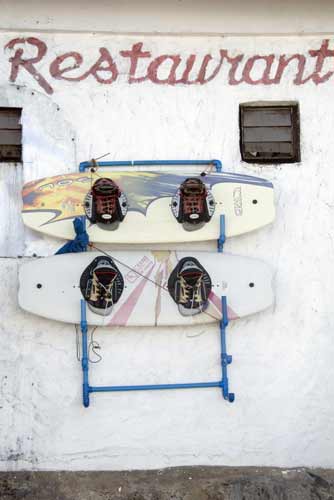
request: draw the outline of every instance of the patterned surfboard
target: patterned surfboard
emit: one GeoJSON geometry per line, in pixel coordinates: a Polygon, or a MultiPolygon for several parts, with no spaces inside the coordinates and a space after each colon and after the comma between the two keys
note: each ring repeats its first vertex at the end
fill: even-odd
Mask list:
{"type": "Polygon", "coordinates": [[[215,202],[215,210],[211,220],[199,229],[188,231],[176,220],[171,208],[172,200],[180,185],[186,178],[199,175],[198,171],[180,174],[158,171],[98,171],[94,173],[76,173],[44,178],[25,184],[23,190],[23,208],[22,213],[24,222],[28,227],[45,234],[65,239],[71,239],[75,236],[72,222],[75,217],[84,215],[84,198],[94,182],[100,177],[107,177],[112,179],[126,195],[128,202],[128,212],[116,230],[110,230],[97,224],[87,224],[87,231],[91,242],[114,243],[154,243],[210,240],[218,238],[220,229],[220,215],[224,213],[226,237],[233,236],[254,230],[272,222],[275,216],[273,186],[269,181],[256,177],[230,173],[213,173],[201,178],[210,188],[215,202]]]}

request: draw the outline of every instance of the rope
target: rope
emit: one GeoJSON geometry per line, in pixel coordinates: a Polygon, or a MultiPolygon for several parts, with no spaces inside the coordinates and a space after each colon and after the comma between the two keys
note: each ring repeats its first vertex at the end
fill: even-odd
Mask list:
{"type": "Polygon", "coordinates": [[[108,257],[112,258],[115,261],[121,265],[134,272],[138,275],[150,282],[156,286],[168,292],[168,288],[164,287],[154,280],[153,280],[147,276],[146,276],[138,271],[127,264],[116,258],[112,255],[101,249],[95,246],[94,244],[90,243],[89,246],[94,249],[108,257]]]}
{"type": "Polygon", "coordinates": [[[97,328],[97,326],[91,330],[91,334],[90,341],[88,348],[89,353],[92,352],[97,358],[96,360],[92,360],[90,356],[90,354],[88,354],[88,358],[89,362],[93,363],[97,363],[101,361],[102,360],[102,356],[97,352],[96,353],[97,348],[98,350],[101,349],[100,343],[95,340],[94,339],[94,334],[97,328]]]}
{"type": "MultiPolygon", "coordinates": [[[[169,291],[167,287],[163,286],[159,283],[144,275],[138,271],[127,264],[126,264],[120,260],[114,257],[114,255],[110,254],[103,250],[95,246],[94,244],[90,243],[89,246],[94,249],[108,257],[112,258],[115,261],[119,264],[134,272],[138,275],[150,282],[161,289],[169,293],[169,291]]],[[[201,313],[205,314],[212,318],[216,319],[216,316],[213,315],[204,310],[201,310],[201,313]]]]}

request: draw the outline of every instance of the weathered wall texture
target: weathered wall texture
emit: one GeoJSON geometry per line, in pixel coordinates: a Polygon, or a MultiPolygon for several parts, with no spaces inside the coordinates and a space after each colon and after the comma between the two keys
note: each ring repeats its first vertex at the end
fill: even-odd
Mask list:
{"type": "MultiPolygon", "coordinates": [[[[0,106],[23,106],[24,166],[1,165],[0,270],[1,289],[0,410],[0,457],[2,469],[93,469],[158,468],[167,466],[205,464],[210,465],[320,466],[334,467],[333,443],[334,427],[333,413],[334,346],[333,341],[334,251],[333,233],[334,149],[333,61],[334,39],[322,43],[322,37],[210,37],[153,37],[5,32],[0,35],[0,61],[0,106]],[[89,410],[81,405],[81,368],[76,359],[75,328],[35,317],[20,310],[17,304],[17,270],[22,261],[14,257],[52,254],[62,243],[24,230],[19,219],[20,182],[47,175],[75,170],[78,162],[110,152],[109,159],[221,158],[226,170],[263,175],[276,184],[277,218],[272,227],[227,242],[225,251],[263,259],[274,267],[276,299],[273,309],[230,325],[228,333],[228,349],[235,359],[229,370],[231,388],[236,394],[235,404],[224,403],[219,390],[206,390],[105,394],[93,395],[89,410]],[[296,100],[300,103],[302,163],[261,168],[241,163],[239,150],[238,103],[253,100],[296,100]],[[136,75],[146,81],[129,83],[130,59],[119,52],[128,51],[142,42],[141,50],[151,53],[139,61],[136,75]],[[299,54],[286,68],[280,81],[274,81],[280,56],[299,54]],[[44,46],[48,51],[35,63],[19,64],[17,50],[23,49],[21,60],[34,58],[44,46]],[[232,79],[230,63],[220,50],[232,58],[243,55],[232,79]],[[183,76],[191,54],[197,57],[190,75],[183,76]],[[200,75],[202,61],[206,54],[212,55],[205,72],[200,75]],[[210,76],[216,67],[218,73],[209,81],[187,82],[210,76]],[[94,66],[101,54],[99,48],[105,48],[104,59],[94,66]],[[80,54],[65,58],[55,59],[68,52],[80,54]],[[80,67],[61,72],[76,62],[80,67]]],[[[220,373],[218,327],[197,327],[186,329],[97,329],[96,338],[101,343],[103,362],[91,366],[91,384],[150,383],[215,379],[220,373]]],[[[197,249],[215,249],[213,244],[196,245],[197,249]]]]}
{"type": "Polygon", "coordinates": [[[246,2],[242,0],[171,0],[167,2],[154,0],[98,0],[92,2],[88,0],[57,0],[56,5],[50,8],[50,3],[42,0],[0,0],[1,16],[1,25],[2,29],[37,30],[53,30],[73,32],[80,31],[117,33],[118,34],[130,33],[199,34],[273,34],[308,34],[332,32],[333,25],[334,6],[332,0],[269,0],[253,0],[246,2]]]}

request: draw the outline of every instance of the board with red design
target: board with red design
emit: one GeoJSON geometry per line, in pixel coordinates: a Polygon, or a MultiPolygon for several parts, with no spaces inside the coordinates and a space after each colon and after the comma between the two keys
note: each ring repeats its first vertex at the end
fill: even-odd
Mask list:
{"type": "MultiPolygon", "coordinates": [[[[89,325],[112,326],[139,326],[190,325],[215,322],[221,320],[221,295],[227,296],[228,314],[230,320],[256,313],[268,307],[273,303],[272,274],[270,268],[264,263],[258,260],[221,253],[200,252],[154,251],[140,252],[112,251],[107,254],[113,259],[124,279],[124,288],[121,296],[108,315],[98,315],[87,307],[87,321],[89,325]],[[183,316],[169,293],[167,285],[169,276],[180,260],[186,257],[195,258],[204,268],[211,278],[212,286],[206,310],[192,316],[183,316]]],[[[21,266],[19,274],[19,303],[22,308],[31,313],[47,318],[69,323],[80,324],[80,301],[83,297],[79,286],[81,274],[95,258],[104,254],[93,252],[85,252],[77,254],[67,254],[35,259],[21,266]]]]}
{"type": "Polygon", "coordinates": [[[30,182],[23,186],[23,207],[22,214],[25,225],[35,230],[59,238],[74,239],[73,221],[75,217],[84,215],[84,200],[93,183],[101,177],[112,179],[126,196],[128,208],[124,219],[115,230],[110,230],[110,226],[87,223],[87,232],[91,242],[132,244],[174,242],[191,242],[218,239],[220,232],[220,215],[225,214],[225,237],[234,236],[252,231],[272,222],[275,216],[273,185],[267,180],[251,176],[224,172],[220,173],[211,173],[201,178],[212,194],[215,208],[211,220],[201,227],[194,227],[192,231],[186,230],[182,224],[178,222],[172,211],[172,200],[183,181],[190,177],[199,177],[199,172],[189,170],[187,174],[148,170],[143,171],[103,170],[97,172],[77,173],[54,176],[30,182]]]}

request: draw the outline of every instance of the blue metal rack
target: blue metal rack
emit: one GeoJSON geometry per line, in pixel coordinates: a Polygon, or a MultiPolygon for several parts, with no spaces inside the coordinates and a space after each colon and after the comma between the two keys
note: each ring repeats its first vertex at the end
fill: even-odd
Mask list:
{"type": "MultiPolygon", "coordinates": [[[[90,405],[90,393],[152,390],[183,389],[206,388],[218,387],[222,389],[223,398],[229,402],[233,402],[235,398],[234,393],[229,393],[229,385],[227,373],[227,367],[232,361],[232,356],[227,354],[226,349],[226,328],[228,325],[228,320],[227,301],[226,296],[221,296],[222,318],[220,322],[221,365],[222,373],[222,377],[220,381],[186,383],[164,384],[135,385],[119,386],[91,386],[89,383],[89,369],[88,346],[88,342],[87,338],[88,328],[86,317],[86,302],[81,299],[81,320],[80,324],[82,336],[82,360],[81,360],[83,375],[83,403],[86,408],[90,405]]],[[[219,253],[223,251],[223,247],[225,240],[225,216],[221,214],[220,221],[220,234],[217,245],[219,253]]]]}
{"type": "Polygon", "coordinates": [[[103,167],[120,167],[147,166],[188,166],[192,165],[196,166],[207,165],[213,165],[217,172],[222,172],[222,165],[221,161],[216,159],[210,160],[145,160],[137,161],[139,160],[131,161],[110,161],[94,162],[94,164],[90,161],[81,162],[79,165],[79,172],[85,172],[85,170],[90,168],[94,168],[94,166],[103,167]]]}
{"type": "MultiPolygon", "coordinates": [[[[90,393],[153,390],[185,389],[218,387],[222,389],[223,398],[229,402],[233,402],[235,397],[234,394],[229,392],[229,385],[227,373],[227,367],[232,361],[232,356],[228,355],[226,351],[226,328],[228,324],[227,299],[225,295],[221,297],[222,314],[222,318],[220,322],[221,367],[222,371],[222,377],[220,381],[206,382],[183,383],[167,384],[158,384],[111,386],[90,386],[89,381],[88,333],[88,327],[86,317],[86,302],[81,299],[81,320],[80,324],[82,336],[82,358],[81,362],[83,375],[83,403],[86,408],[90,405],[90,393]]],[[[85,172],[88,168],[101,167],[123,167],[146,166],[200,166],[211,165],[215,167],[216,172],[222,172],[222,164],[220,160],[214,159],[210,160],[176,160],[108,161],[97,162],[89,161],[79,163],[79,172],[85,172]]],[[[225,241],[225,215],[220,215],[220,233],[217,243],[217,248],[218,252],[223,252],[223,248],[225,241]]]]}

